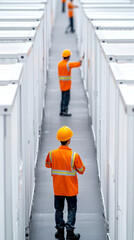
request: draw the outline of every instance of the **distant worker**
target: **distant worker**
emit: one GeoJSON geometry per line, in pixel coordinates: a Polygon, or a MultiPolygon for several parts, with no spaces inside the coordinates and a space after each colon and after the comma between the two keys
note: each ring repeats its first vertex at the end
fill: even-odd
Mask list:
{"type": "Polygon", "coordinates": [[[65,11],[66,0],[61,0],[62,2],[62,12],[66,12],[65,11]]]}
{"type": "Polygon", "coordinates": [[[58,72],[60,87],[62,95],[61,98],[61,105],[60,116],[70,116],[73,114],[69,113],[68,112],[68,107],[70,99],[70,95],[71,83],[72,83],[71,78],[71,69],[77,67],[81,66],[83,58],[81,59],[77,62],[68,62],[70,59],[71,54],[72,54],[70,50],[67,49],[62,52],[63,61],[62,59],[62,61],[58,63],[58,72]]]}
{"type": "Polygon", "coordinates": [[[74,17],[73,10],[74,8],[78,8],[78,6],[73,4],[73,0],[70,0],[68,3],[68,13],[69,21],[69,25],[66,29],[65,33],[68,33],[69,30],[69,28],[72,33],[75,32],[74,27],[74,17]]]}
{"type": "Polygon", "coordinates": [[[61,142],[61,146],[59,148],[49,152],[46,159],[45,165],[47,168],[51,168],[51,174],[53,178],[54,201],[55,213],[55,219],[57,232],[55,233],[55,237],[60,240],[64,240],[64,228],[65,226],[67,231],[66,240],[77,240],[81,237],[79,233],[75,234],[74,231],[76,219],[77,203],[78,188],[78,184],[77,171],[79,174],[83,174],[85,170],[85,167],[80,157],[77,153],[73,152],[71,148],[69,146],[73,134],[72,130],[68,127],[67,126],[63,126],[58,130],[57,135],[57,140],[61,142]],[[63,215],[65,199],[66,199],[68,207],[68,212],[67,221],[65,224],[63,217],[63,215]]]}

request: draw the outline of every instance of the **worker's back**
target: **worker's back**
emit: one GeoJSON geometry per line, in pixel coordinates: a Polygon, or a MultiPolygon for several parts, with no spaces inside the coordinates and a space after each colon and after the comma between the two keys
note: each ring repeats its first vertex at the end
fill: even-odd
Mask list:
{"type": "Polygon", "coordinates": [[[67,61],[63,59],[62,61],[58,63],[58,74],[59,78],[60,86],[61,91],[66,91],[70,89],[71,87],[71,70],[69,69],[69,65],[67,61]]]}
{"type": "Polygon", "coordinates": [[[51,168],[51,173],[53,177],[53,181],[54,195],[69,196],[73,196],[78,194],[78,183],[77,172],[81,174],[83,174],[85,170],[85,168],[79,155],[78,154],[73,152],[72,149],[67,146],[62,145],[57,149],[49,152],[49,153],[46,160],[46,167],[51,168]]]}
{"type": "Polygon", "coordinates": [[[71,70],[70,70],[68,62],[64,59],[58,63],[58,75],[61,76],[70,76],[71,74],[71,70]]]}

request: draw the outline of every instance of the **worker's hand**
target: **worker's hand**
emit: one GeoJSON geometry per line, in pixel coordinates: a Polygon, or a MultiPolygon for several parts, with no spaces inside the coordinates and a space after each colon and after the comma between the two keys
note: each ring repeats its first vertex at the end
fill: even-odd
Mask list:
{"type": "Polygon", "coordinates": [[[84,58],[85,54],[83,54],[82,58],[79,60],[82,62],[84,58]]]}
{"type": "Polygon", "coordinates": [[[85,53],[83,53],[82,60],[84,59],[85,55],[85,53]]]}

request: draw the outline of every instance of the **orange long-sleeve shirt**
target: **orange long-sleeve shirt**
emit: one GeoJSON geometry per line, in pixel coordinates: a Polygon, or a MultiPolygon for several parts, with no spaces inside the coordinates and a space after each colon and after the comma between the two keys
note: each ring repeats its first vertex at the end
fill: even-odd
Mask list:
{"type": "Polygon", "coordinates": [[[68,15],[69,17],[73,17],[73,9],[75,8],[72,2],[70,2],[72,1],[68,2],[68,15]]]}
{"type": "Polygon", "coordinates": [[[74,196],[78,194],[78,184],[77,171],[79,174],[83,174],[85,170],[85,167],[79,155],[78,154],[73,152],[71,148],[62,145],[59,148],[48,153],[46,160],[45,165],[47,168],[51,168],[51,174],[53,178],[53,183],[54,195],[67,196],[74,196]]]}
{"type": "Polygon", "coordinates": [[[77,67],[81,66],[81,61],[75,62],[70,62],[68,63],[64,58],[62,61],[58,63],[58,72],[60,87],[61,91],[66,91],[71,89],[71,69],[77,67]]]}

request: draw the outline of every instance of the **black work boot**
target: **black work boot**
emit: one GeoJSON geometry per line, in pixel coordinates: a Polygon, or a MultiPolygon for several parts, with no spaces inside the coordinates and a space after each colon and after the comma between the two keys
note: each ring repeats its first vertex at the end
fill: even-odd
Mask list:
{"type": "Polygon", "coordinates": [[[65,240],[64,235],[64,228],[62,229],[63,228],[59,229],[58,230],[55,234],[55,238],[56,238],[60,240],[65,240]]]}
{"type": "Polygon", "coordinates": [[[67,233],[66,240],[79,240],[80,238],[80,234],[78,233],[75,234],[73,230],[71,231],[67,230],[67,233]]]}
{"type": "Polygon", "coordinates": [[[69,117],[73,115],[72,114],[67,112],[63,112],[62,115],[63,116],[69,117]]]}

